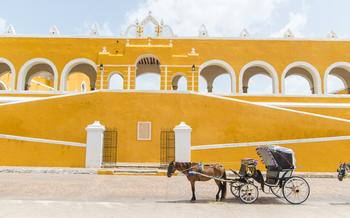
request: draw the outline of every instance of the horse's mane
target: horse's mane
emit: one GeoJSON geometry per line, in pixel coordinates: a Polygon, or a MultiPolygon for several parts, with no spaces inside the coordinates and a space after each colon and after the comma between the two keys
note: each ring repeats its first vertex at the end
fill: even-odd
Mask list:
{"type": "Polygon", "coordinates": [[[185,170],[193,166],[193,164],[197,164],[196,163],[186,162],[175,162],[174,164],[177,169],[181,170],[185,170]]]}

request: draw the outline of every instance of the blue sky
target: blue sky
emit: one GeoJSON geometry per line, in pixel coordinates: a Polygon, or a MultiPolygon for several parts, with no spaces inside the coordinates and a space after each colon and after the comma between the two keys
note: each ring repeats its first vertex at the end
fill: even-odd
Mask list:
{"type": "MultiPolygon", "coordinates": [[[[125,1],[117,0],[18,0],[1,0],[0,15],[0,32],[4,32],[9,23],[15,27],[17,34],[47,34],[52,25],[56,25],[62,35],[89,35],[89,28],[96,22],[100,24],[101,35],[110,36],[119,36],[126,28],[128,24],[134,23],[136,19],[141,19],[147,15],[148,11],[152,11],[154,16],[158,19],[163,19],[165,23],[171,26],[177,36],[197,36],[199,28],[204,23],[210,36],[219,36],[234,37],[239,35],[243,28],[246,28],[252,37],[262,38],[275,37],[281,37],[286,30],[290,29],[296,37],[307,38],[325,38],[328,32],[332,30],[336,32],[339,38],[350,38],[349,14],[350,0],[212,0],[129,0],[125,1]]],[[[271,86],[262,86],[269,82],[269,78],[260,75],[250,81],[256,88],[251,92],[266,92],[271,90],[271,86]]],[[[305,82],[297,78],[291,78],[292,93],[305,93],[309,91],[305,86],[305,82]]],[[[342,83],[334,77],[330,82],[329,87],[334,90],[341,88],[342,83]]],[[[224,84],[225,78],[220,78],[217,84],[224,84]]]]}

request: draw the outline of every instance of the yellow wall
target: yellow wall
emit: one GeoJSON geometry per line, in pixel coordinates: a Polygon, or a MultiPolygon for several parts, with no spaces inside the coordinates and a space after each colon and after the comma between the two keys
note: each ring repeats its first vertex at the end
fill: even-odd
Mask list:
{"type": "MultiPolygon", "coordinates": [[[[347,162],[349,158],[348,152],[350,144],[349,140],[345,141],[337,141],[321,142],[290,144],[284,146],[292,149],[295,153],[296,159],[297,171],[310,172],[335,172],[340,162],[347,162]]],[[[261,158],[256,153],[256,147],[242,147],[238,148],[230,148],[206,150],[196,150],[192,151],[192,161],[211,163],[220,163],[229,169],[231,168],[237,170],[240,168],[240,160],[247,157],[259,160],[258,168],[265,171],[265,165],[261,162],[261,158]]]]}
{"type": "MultiPolygon", "coordinates": [[[[70,61],[77,58],[87,58],[98,64],[106,64],[105,72],[111,72],[115,67],[106,65],[134,65],[138,57],[145,54],[152,54],[159,57],[162,65],[174,65],[169,67],[169,71],[173,72],[178,71],[183,72],[186,74],[191,71],[191,67],[194,63],[197,66],[195,74],[195,86],[197,89],[198,83],[197,77],[198,73],[198,66],[209,60],[217,59],[225,61],[233,67],[237,83],[236,86],[238,91],[239,72],[245,64],[255,60],[262,60],[271,64],[276,70],[279,75],[279,87],[281,87],[281,75],[286,66],[295,61],[303,61],[308,62],[317,68],[320,73],[321,80],[323,80],[326,69],[333,63],[350,59],[350,42],[338,40],[260,40],[216,39],[152,39],[150,47],[148,44],[148,39],[130,39],[128,46],[126,38],[60,38],[4,37],[0,39],[0,57],[6,58],[13,63],[17,74],[25,62],[34,58],[46,58],[52,61],[56,67],[60,78],[64,66],[70,61]],[[191,48],[195,48],[198,55],[190,55],[191,48]],[[104,46],[109,53],[99,53],[104,46]],[[185,65],[189,67],[178,69],[177,65],[185,65]]],[[[134,79],[135,68],[131,69],[131,88],[134,88],[134,79]]],[[[165,87],[164,77],[164,71],[162,71],[162,87],[165,87]]],[[[104,80],[108,79],[108,75],[105,75],[104,80]]],[[[97,89],[101,85],[97,82],[97,89]]],[[[123,69],[123,74],[128,69],[123,69]]]]}
{"type": "Polygon", "coordinates": [[[0,139],[0,166],[35,166],[58,167],[84,167],[85,163],[85,148],[79,147],[67,146],[33,142],[12,140],[4,139],[0,139]]]}
{"type": "MultiPolygon", "coordinates": [[[[100,91],[85,94],[57,97],[45,100],[7,105],[0,105],[0,133],[7,134],[85,143],[86,137],[85,127],[97,119],[108,128],[118,128],[118,162],[149,162],[158,163],[160,156],[160,129],[171,128],[184,121],[192,127],[192,142],[194,146],[200,145],[245,142],[280,140],[312,138],[350,135],[350,123],[328,119],[260,106],[252,105],[248,103],[193,94],[167,93],[105,92],[100,91]],[[137,121],[152,121],[152,141],[136,141],[137,121]]],[[[309,164],[316,160],[326,169],[330,169],[330,163],[341,161],[333,155],[329,156],[312,155],[305,145],[305,155],[297,159],[305,162],[303,170],[317,170],[322,169],[309,164]]],[[[335,152],[344,150],[343,143],[338,143],[317,144],[319,152],[326,152],[332,145],[335,152]]],[[[216,158],[216,152],[207,151],[202,157],[203,161],[213,158],[220,162],[225,159],[216,158]]],[[[232,153],[232,160],[237,162],[236,155],[245,157],[244,149],[232,153]]],[[[195,160],[200,160],[195,151],[194,156],[195,160]]],[[[226,152],[227,157],[231,156],[230,152],[226,152]]]]}

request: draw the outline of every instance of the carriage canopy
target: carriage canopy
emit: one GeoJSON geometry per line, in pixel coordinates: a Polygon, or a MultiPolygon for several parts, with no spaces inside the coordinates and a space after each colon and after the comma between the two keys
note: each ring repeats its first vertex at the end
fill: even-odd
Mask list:
{"type": "Polygon", "coordinates": [[[277,146],[268,145],[270,146],[258,146],[256,150],[257,150],[257,154],[261,157],[263,162],[266,166],[267,168],[284,169],[295,169],[296,165],[295,164],[295,156],[293,151],[294,150],[283,147],[277,146]]]}

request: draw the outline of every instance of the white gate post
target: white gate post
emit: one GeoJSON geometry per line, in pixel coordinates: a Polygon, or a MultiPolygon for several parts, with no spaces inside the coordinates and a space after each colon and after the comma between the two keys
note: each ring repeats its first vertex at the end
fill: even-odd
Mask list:
{"type": "Polygon", "coordinates": [[[94,123],[86,127],[87,135],[86,150],[86,154],[85,167],[90,168],[100,168],[102,164],[103,150],[103,143],[105,127],[98,121],[95,121],[94,123]]]}
{"type": "Polygon", "coordinates": [[[185,123],[186,122],[181,122],[179,125],[174,128],[175,136],[175,161],[178,162],[191,162],[191,134],[192,128],[185,123]]]}

